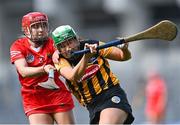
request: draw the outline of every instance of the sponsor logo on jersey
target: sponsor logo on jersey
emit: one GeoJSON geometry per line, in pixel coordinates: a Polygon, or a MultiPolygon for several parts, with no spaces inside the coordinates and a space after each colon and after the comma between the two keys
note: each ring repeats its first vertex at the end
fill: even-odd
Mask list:
{"type": "Polygon", "coordinates": [[[34,60],[34,55],[30,54],[29,53],[26,57],[26,61],[29,63],[33,62],[34,60]]]}
{"type": "Polygon", "coordinates": [[[97,64],[93,64],[93,65],[88,66],[85,71],[85,73],[79,82],[80,82],[89,78],[90,78],[95,75],[100,68],[101,67],[97,64]]]}

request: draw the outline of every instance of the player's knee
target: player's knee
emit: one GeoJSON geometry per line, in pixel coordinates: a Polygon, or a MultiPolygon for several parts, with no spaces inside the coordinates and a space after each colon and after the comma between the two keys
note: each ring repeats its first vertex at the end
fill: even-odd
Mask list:
{"type": "Polygon", "coordinates": [[[127,118],[128,117],[128,113],[127,113],[124,111],[120,109],[112,108],[108,108],[110,109],[106,109],[102,111],[100,115],[100,119],[99,123],[102,124],[123,124],[127,118]]]}

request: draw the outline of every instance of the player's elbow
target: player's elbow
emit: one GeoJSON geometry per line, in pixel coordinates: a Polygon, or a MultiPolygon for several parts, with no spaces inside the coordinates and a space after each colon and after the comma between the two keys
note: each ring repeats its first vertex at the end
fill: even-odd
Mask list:
{"type": "Polygon", "coordinates": [[[72,82],[75,82],[76,80],[77,79],[75,74],[69,73],[68,76],[64,77],[67,79],[72,82]]]}
{"type": "Polygon", "coordinates": [[[24,78],[28,77],[27,73],[26,73],[22,71],[20,71],[19,74],[24,78]]]}
{"type": "Polygon", "coordinates": [[[131,59],[131,53],[125,53],[127,54],[122,53],[118,53],[120,54],[116,55],[116,61],[126,61],[130,59],[131,59]]]}
{"type": "Polygon", "coordinates": [[[131,58],[131,53],[130,53],[126,55],[122,58],[122,61],[126,61],[131,59],[132,57],[131,58]]]}
{"type": "Polygon", "coordinates": [[[68,78],[69,81],[74,82],[78,82],[81,78],[81,76],[80,76],[76,74],[77,75],[73,75],[68,78]]]}

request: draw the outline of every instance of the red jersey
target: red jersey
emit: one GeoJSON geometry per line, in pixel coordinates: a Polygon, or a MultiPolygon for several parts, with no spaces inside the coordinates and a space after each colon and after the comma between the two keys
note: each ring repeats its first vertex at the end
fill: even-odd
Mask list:
{"type": "MultiPolygon", "coordinates": [[[[25,58],[29,67],[36,67],[41,66],[47,64],[51,64],[53,65],[52,59],[52,55],[55,49],[54,48],[52,39],[49,39],[41,49],[37,52],[32,48],[30,43],[29,43],[27,38],[22,38],[20,39],[19,39],[13,43],[10,50],[11,60],[12,63],[17,60],[21,58],[25,58]]],[[[27,87],[29,86],[33,86],[40,82],[46,81],[48,79],[48,75],[46,74],[41,76],[33,77],[29,77],[23,78],[18,72],[20,83],[23,84],[21,85],[27,87]]],[[[56,81],[61,85],[62,85],[61,81],[59,80],[56,81]]],[[[55,79],[59,78],[56,75],[55,79]]]]}
{"type": "MultiPolygon", "coordinates": [[[[52,106],[59,106],[60,104],[64,104],[68,103],[72,109],[73,105],[72,98],[70,93],[66,88],[62,81],[59,78],[58,72],[56,71],[55,70],[54,78],[54,82],[58,85],[60,89],[56,90],[52,90],[37,86],[39,85],[37,84],[48,81],[48,74],[45,74],[40,76],[36,76],[23,78],[19,72],[17,70],[19,78],[19,79],[22,86],[22,93],[24,108],[26,113],[28,113],[34,110],[36,110],[35,112],[43,112],[48,113],[50,110],[52,114],[53,113],[52,106]],[[40,107],[41,111],[37,111],[40,107]],[[46,112],[43,108],[46,107],[46,112]],[[35,95],[37,96],[35,98],[34,94],[35,95]],[[34,89],[37,88],[39,89],[34,89]]],[[[10,49],[11,62],[12,64],[17,60],[24,57],[29,67],[37,67],[49,64],[54,65],[52,59],[52,54],[54,53],[55,49],[53,45],[53,41],[50,37],[46,42],[39,50],[35,50],[28,41],[29,39],[24,37],[17,40],[13,43],[10,49]]],[[[63,111],[63,109],[57,110],[53,112],[59,111],[63,111]]]]}
{"type": "Polygon", "coordinates": [[[147,104],[146,107],[146,114],[150,116],[158,116],[163,114],[165,110],[166,103],[166,99],[167,93],[166,86],[164,80],[157,76],[154,78],[150,78],[146,87],[147,104]]]}

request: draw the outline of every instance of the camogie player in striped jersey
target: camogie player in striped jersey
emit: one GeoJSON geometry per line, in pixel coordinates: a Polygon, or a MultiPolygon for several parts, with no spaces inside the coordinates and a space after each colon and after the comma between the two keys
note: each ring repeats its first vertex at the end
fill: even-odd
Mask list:
{"type": "Polygon", "coordinates": [[[119,61],[125,61],[131,59],[131,54],[128,48],[128,44],[126,44],[121,48],[115,47],[111,47],[97,51],[96,48],[99,44],[102,44],[102,42],[95,40],[80,40],[71,26],[67,25],[63,25],[56,28],[52,33],[52,37],[57,48],[59,52],[59,55],[57,51],[53,54],[55,66],[57,70],[66,80],[67,85],[71,91],[82,105],[86,107],[89,112],[90,120],[90,124],[131,124],[134,120],[131,107],[128,102],[126,95],[124,91],[120,86],[118,78],[115,76],[111,70],[107,59],[119,61]],[[75,56],[77,57],[72,56],[72,52],[74,51],[86,49],[89,48],[91,52],[83,55],[75,56]]]}

